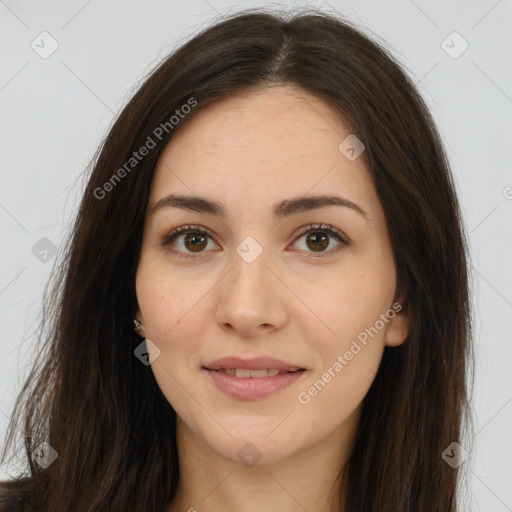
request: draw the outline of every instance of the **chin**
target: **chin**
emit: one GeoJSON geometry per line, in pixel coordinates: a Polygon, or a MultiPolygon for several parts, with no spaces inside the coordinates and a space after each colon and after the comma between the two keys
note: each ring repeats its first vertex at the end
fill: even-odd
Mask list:
{"type": "Polygon", "coordinates": [[[270,429],[266,427],[261,429],[240,425],[240,433],[235,432],[233,429],[227,429],[233,437],[226,433],[220,438],[212,438],[207,435],[205,440],[212,450],[222,457],[234,463],[241,464],[248,467],[256,465],[262,466],[271,465],[281,462],[294,455],[300,448],[300,441],[297,436],[283,435],[282,431],[280,436],[277,431],[271,432],[276,427],[274,422],[274,426],[270,429]]]}
{"type": "Polygon", "coordinates": [[[294,451],[292,447],[288,447],[278,443],[272,443],[263,436],[261,439],[249,438],[232,440],[226,445],[222,445],[218,447],[220,455],[234,463],[247,467],[260,466],[270,466],[281,462],[293,455],[294,451]]]}

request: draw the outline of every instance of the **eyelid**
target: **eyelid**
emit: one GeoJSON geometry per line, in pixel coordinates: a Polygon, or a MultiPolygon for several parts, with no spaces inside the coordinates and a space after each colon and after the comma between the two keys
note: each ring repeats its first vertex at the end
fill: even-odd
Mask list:
{"type": "Polygon", "coordinates": [[[162,245],[167,245],[171,240],[173,236],[181,233],[185,234],[189,232],[198,232],[206,234],[214,239],[213,233],[209,229],[204,227],[200,225],[185,225],[172,229],[171,231],[164,235],[164,240],[162,245]]]}

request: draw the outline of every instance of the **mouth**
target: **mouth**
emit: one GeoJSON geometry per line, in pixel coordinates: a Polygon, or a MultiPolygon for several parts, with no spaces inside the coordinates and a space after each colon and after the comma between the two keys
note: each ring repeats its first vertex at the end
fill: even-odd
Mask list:
{"type": "Polygon", "coordinates": [[[227,368],[213,369],[202,367],[207,370],[213,371],[235,376],[239,378],[261,378],[274,377],[278,375],[283,375],[300,371],[305,371],[305,368],[299,368],[296,370],[289,371],[276,368],[262,369],[232,368],[227,368]]]}
{"type": "Polygon", "coordinates": [[[263,368],[225,368],[213,369],[202,367],[202,370],[207,373],[217,388],[229,397],[242,401],[253,401],[265,398],[292,385],[299,380],[308,371],[303,368],[298,368],[294,370],[285,370],[273,368],[261,369],[263,368]]]}

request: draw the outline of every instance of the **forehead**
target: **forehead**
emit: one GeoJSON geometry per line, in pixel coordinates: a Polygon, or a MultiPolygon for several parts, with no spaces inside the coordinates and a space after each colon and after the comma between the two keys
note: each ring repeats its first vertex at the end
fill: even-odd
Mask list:
{"type": "Polygon", "coordinates": [[[240,92],[217,101],[192,117],[175,135],[164,152],[169,157],[191,160],[195,157],[223,160],[249,155],[256,161],[271,156],[275,159],[292,159],[307,155],[310,160],[319,157],[330,145],[332,152],[336,153],[340,138],[349,134],[339,116],[324,101],[306,92],[287,85],[281,85],[254,92],[240,92]],[[182,152],[196,150],[191,154],[183,155],[182,152]]]}
{"type": "Polygon", "coordinates": [[[252,201],[261,205],[263,199],[271,204],[283,198],[311,193],[339,193],[359,203],[368,204],[368,212],[377,198],[363,158],[350,161],[339,151],[339,145],[351,133],[333,108],[321,99],[304,91],[286,85],[272,87],[256,92],[235,94],[219,100],[194,115],[175,134],[158,161],[153,179],[150,204],[171,192],[190,193],[213,196],[229,205],[252,208],[252,201]]]}

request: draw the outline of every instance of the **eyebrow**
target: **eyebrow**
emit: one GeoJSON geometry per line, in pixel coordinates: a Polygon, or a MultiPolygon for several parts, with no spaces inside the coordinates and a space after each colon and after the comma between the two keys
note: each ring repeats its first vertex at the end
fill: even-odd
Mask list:
{"type": "MultiPolygon", "coordinates": [[[[369,221],[368,213],[361,207],[347,198],[334,195],[307,195],[283,200],[273,205],[272,210],[275,219],[280,219],[294,214],[328,206],[336,206],[349,208],[357,212],[369,221]]],[[[222,218],[226,218],[226,212],[222,203],[199,196],[171,194],[157,201],[150,209],[150,215],[160,210],[170,208],[177,208],[194,212],[211,214],[222,218]]]]}

